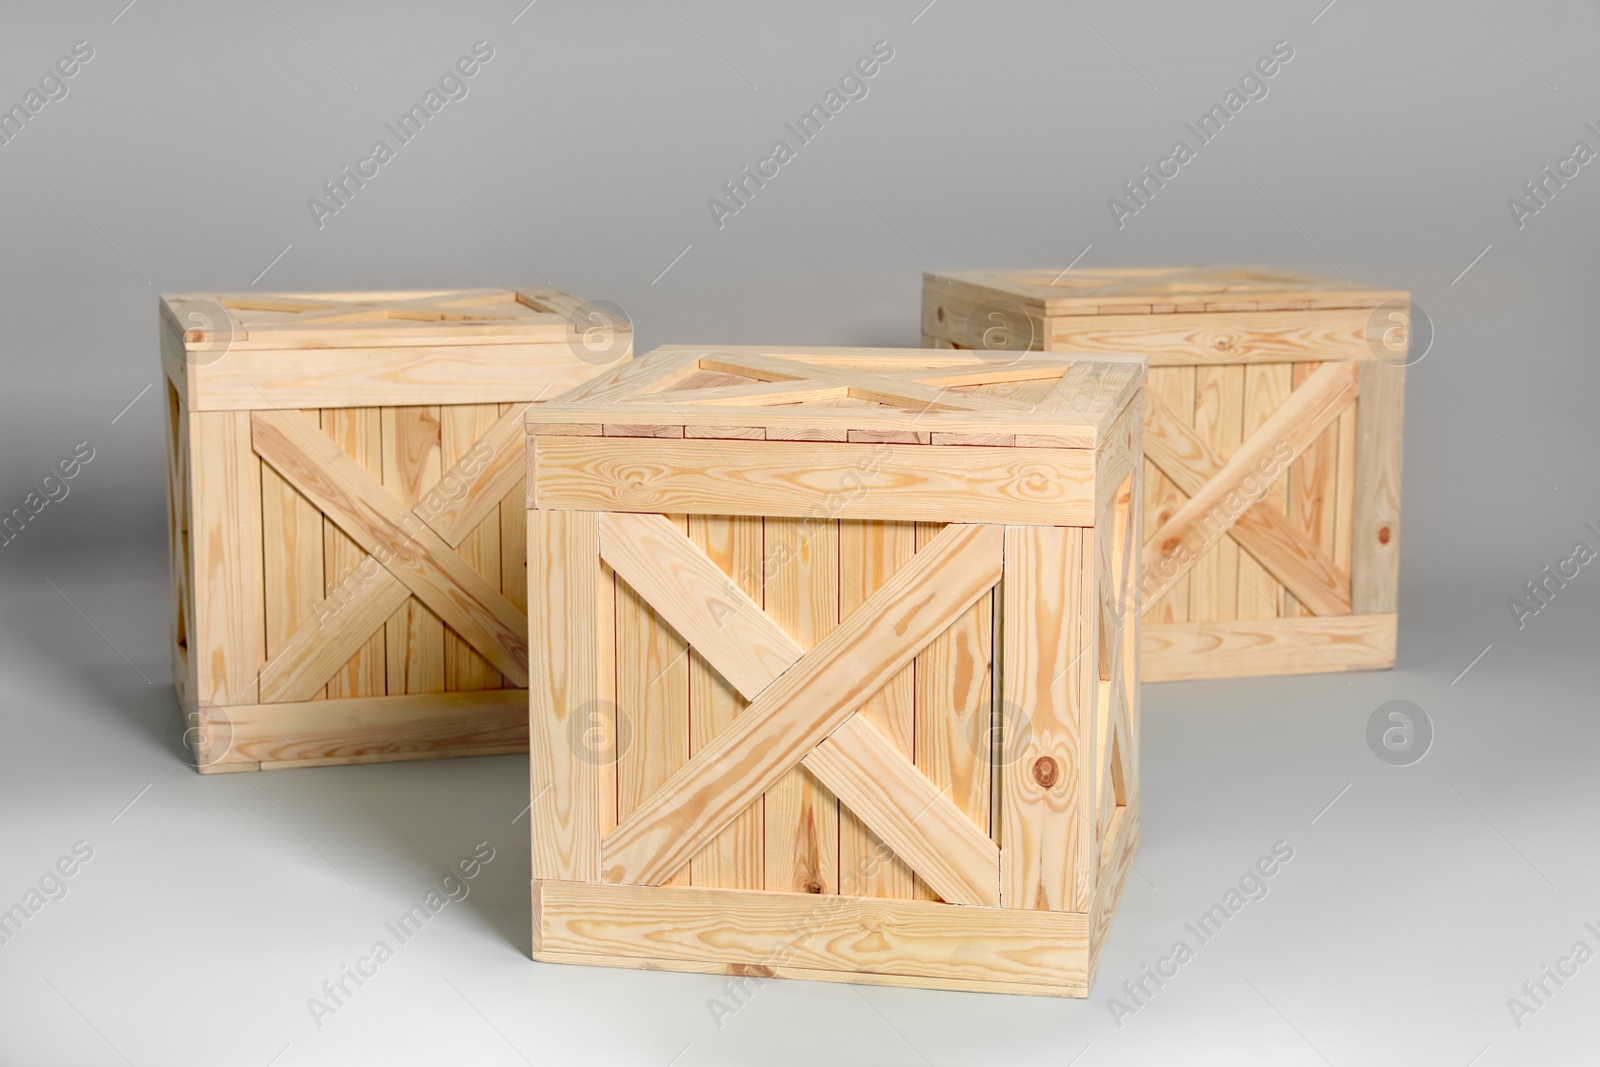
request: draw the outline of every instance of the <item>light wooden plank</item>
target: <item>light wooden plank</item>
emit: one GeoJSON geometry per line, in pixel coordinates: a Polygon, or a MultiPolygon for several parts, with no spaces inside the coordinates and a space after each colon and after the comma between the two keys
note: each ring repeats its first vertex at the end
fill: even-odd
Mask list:
{"type": "Polygon", "coordinates": [[[193,570],[194,627],[189,640],[196,671],[196,699],[218,706],[258,703],[258,675],[265,658],[265,611],[260,581],[262,550],[260,462],[252,452],[252,429],[249,414],[198,412],[189,414],[188,464],[192,505],[190,545],[193,570]]]}
{"type": "MultiPolygon", "coordinates": [[[[636,808],[657,793],[663,783],[690,759],[689,657],[686,643],[644,594],[628,585],[626,574],[618,570],[616,635],[618,712],[620,718],[618,764],[618,818],[625,821],[636,808]]],[[[675,527],[680,538],[686,529],[683,516],[661,519],[675,527]]],[[[677,871],[670,884],[688,884],[687,871],[677,871]]],[[[603,561],[606,535],[603,529],[600,535],[603,561]]]]}
{"type": "Polygon", "coordinates": [[[475,693],[403,695],[233,706],[225,709],[232,746],[226,762],[260,762],[260,769],[283,769],[290,766],[325,766],[478,754],[527,751],[527,698],[524,692],[500,690],[475,693]]]}
{"type": "Polygon", "coordinates": [[[603,804],[615,804],[602,796],[600,766],[615,759],[617,727],[610,717],[614,709],[601,695],[599,641],[610,620],[599,618],[596,601],[600,578],[598,526],[593,513],[538,511],[528,513],[530,662],[530,751],[532,866],[534,877],[598,881],[603,804]]]}
{"type": "Polygon", "coordinates": [[[1001,902],[1008,909],[1086,912],[1093,893],[1098,843],[1094,813],[1096,777],[1093,768],[1097,667],[1094,572],[1090,531],[1073,528],[1008,527],[1005,532],[1005,572],[1000,594],[1003,617],[1001,628],[1002,718],[1000,785],[1001,902]]]}
{"type": "MultiPolygon", "coordinates": [[[[1247,365],[1244,369],[1244,397],[1242,432],[1247,440],[1290,395],[1292,384],[1292,365],[1285,363],[1247,365]]],[[[1285,589],[1250,552],[1240,555],[1239,570],[1238,618],[1271,618],[1281,615],[1285,596],[1285,589]]],[[[1255,506],[1283,518],[1287,517],[1289,464],[1280,464],[1276,467],[1283,472],[1271,481],[1255,506]]]]}
{"type": "MultiPolygon", "coordinates": [[[[841,620],[849,617],[860,604],[915,553],[914,524],[895,522],[845,521],[839,527],[839,611],[841,620]]],[[[864,820],[866,814],[841,807],[839,830],[839,863],[843,893],[911,900],[914,874],[908,858],[887,854],[890,848],[881,841],[864,820]]],[[[910,664],[861,706],[856,717],[868,721],[902,755],[910,759],[914,751],[915,668],[910,664]]]]}
{"type": "Polygon", "coordinates": [[[517,685],[527,684],[525,618],[492,586],[474,571],[429,528],[404,508],[319,430],[285,412],[257,412],[249,416],[256,450],[315,504],[371,553],[386,553],[385,566],[456,631],[466,637],[517,685]]]}
{"type": "Polygon", "coordinates": [[[604,863],[606,881],[657,885],[829,734],[999,579],[1002,542],[1000,527],[958,524],[947,529],[863,603],[862,607],[750,704],[749,709],[605,840],[604,863]]]}
{"type": "MultiPolygon", "coordinates": [[[[367,555],[363,563],[327,597],[320,600],[281,643],[260,673],[260,698],[263,702],[306,701],[325,691],[330,678],[346,670],[351,660],[369,650],[375,631],[390,624],[411,598],[405,585],[367,555]]],[[[320,515],[316,540],[321,543],[320,515]]]]}
{"type": "Polygon", "coordinates": [[[1353,610],[1358,613],[1380,613],[1397,611],[1400,520],[1399,516],[1405,369],[1379,363],[1362,366],[1356,430],[1351,570],[1353,610]]]}
{"type": "MultiPolygon", "coordinates": [[[[201,411],[401,406],[500,403],[508,398],[526,402],[542,396],[555,396],[599,374],[603,369],[575,359],[566,344],[510,344],[364,348],[347,352],[325,349],[286,351],[230,350],[226,358],[188,368],[189,392],[201,411]]],[[[354,336],[344,344],[358,343],[354,336]]]]}
{"type": "MultiPolygon", "coordinates": [[[[1203,366],[1196,366],[1196,398],[1193,424],[1198,438],[1225,462],[1242,441],[1243,369],[1237,366],[1203,366]]],[[[1239,545],[1232,538],[1219,537],[1215,542],[1202,547],[1191,571],[1191,621],[1235,618],[1237,613],[1239,545]]],[[[1148,535],[1144,553],[1147,560],[1167,556],[1180,545],[1150,539],[1148,535]]],[[[1165,523],[1148,527],[1151,531],[1166,529],[1176,516],[1175,512],[1165,523]]]]}
{"type": "MultiPolygon", "coordinates": [[[[914,741],[916,766],[978,827],[989,832],[991,800],[992,677],[995,593],[985,595],[915,658],[914,741]]],[[[941,524],[917,524],[916,537],[919,551],[943,528],[941,524]]],[[[937,900],[939,895],[919,876],[914,885],[915,898],[937,900]]]]}
{"type": "MultiPolygon", "coordinates": [[[[1288,497],[1286,514],[1291,528],[1332,562],[1336,558],[1338,538],[1335,525],[1337,520],[1339,439],[1342,427],[1346,424],[1347,411],[1305,449],[1292,466],[1286,481],[1288,497]]],[[[1291,590],[1285,590],[1283,615],[1298,617],[1315,614],[1315,610],[1300,601],[1291,590]]],[[[1293,364],[1293,387],[1299,388],[1316,368],[1316,363],[1293,364]]]]}
{"type": "MultiPolygon", "coordinates": [[[[1349,612],[1348,577],[1282,515],[1258,502],[1243,512],[1228,534],[1252,555],[1300,601],[1319,614],[1336,614],[1349,612]]],[[[1209,445],[1160,399],[1152,396],[1143,442],[1153,466],[1169,476],[1179,491],[1198,495],[1224,466],[1209,445]]],[[[1143,584],[1145,592],[1159,591],[1166,574],[1175,570],[1183,577],[1180,559],[1167,564],[1160,558],[1148,559],[1143,584]]],[[[1207,557],[1203,553],[1195,567],[1203,565],[1207,557]]],[[[1285,471],[1290,467],[1279,463],[1278,470],[1285,471]]],[[[1153,622],[1174,621],[1152,618],[1153,622]]]]}
{"type": "MultiPolygon", "coordinates": [[[[383,463],[382,476],[383,487],[405,506],[415,508],[427,490],[438,483],[443,473],[440,452],[440,410],[436,405],[382,408],[383,463]]],[[[444,692],[444,623],[426,605],[410,595],[385,624],[387,687],[390,694],[444,692]]]]}
{"type": "MultiPolygon", "coordinates": [[[[803,649],[810,650],[835,629],[839,621],[839,523],[828,516],[801,520],[774,518],[765,519],[765,597],[768,613],[803,649]]],[[[832,792],[799,766],[790,766],[763,792],[764,856],[764,885],[768,890],[826,894],[841,893],[838,859],[838,803],[832,792]]]]}
{"type": "Polygon", "coordinates": [[[1268,417],[1230,456],[1215,476],[1147,540],[1146,552],[1178,557],[1198,557],[1207,546],[1220,539],[1248,509],[1248,496],[1240,491],[1246,477],[1260,480],[1260,473],[1274,464],[1285,466],[1330,423],[1354,398],[1357,365],[1350,362],[1326,363],[1268,417]]]}
{"type": "MultiPolygon", "coordinates": [[[[324,409],[321,419],[322,431],[358,469],[375,478],[381,477],[382,460],[380,411],[376,408],[324,409]]],[[[342,667],[326,679],[329,698],[379,697],[387,692],[385,634],[369,632],[368,637],[342,667]]],[[[363,572],[370,569],[366,551],[342,529],[337,519],[329,515],[324,521],[324,591],[330,597],[342,590],[347,590],[363,581],[363,572]]]]}
{"type": "MultiPolygon", "coordinates": [[[[1192,429],[1195,404],[1195,370],[1191,367],[1160,367],[1149,370],[1146,388],[1147,412],[1154,400],[1159,399],[1175,420],[1192,429]]],[[[1147,465],[1145,473],[1145,516],[1152,529],[1160,527],[1181,506],[1186,494],[1153,462],[1147,465]]],[[[1152,621],[1186,621],[1189,616],[1191,575],[1185,572],[1174,580],[1161,583],[1145,605],[1145,616],[1152,621]]],[[[1154,412],[1148,417],[1154,423],[1154,412]]]]}
{"type": "Polygon", "coordinates": [[[1141,671],[1145,682],[1248,676],[1381,669],[1394,665],[1396,615],[1384,613],[1264,620],[1223,620],[1174,624],[1146,624],[1143,628],[1141,671]]]}
{"type": "MultiPolygon", "coordinates": [[[[291,697],[276,696],[270,675],[275,660],[286,651],[286,646],[308,615],[322,616],[312,608],[324,600],[323,522],[320,512],[269,466],[261,470],[263,527],[263,580],[267,663],[260,680],[260,700],[269,701],[280,699],[312,699],[326,695],[326,674],[291,697]]],[[[328,674],[343,664],[356,650],[351,648],[329,668],[328,674]]],[[[306,412],[308,418],[319,418],[317,412],[306,412]]]]}
{"type": "Polygon", "coordinates": [[[1371,311],[1362,309],[1130,315],[1113,314],[1054,317],[1048,322],[1050,350],[1086,353],[1140,353],[1148,356],[1152,367],[1174,365],[1236,365],[1306,361],[1343,360],[1370,361],[1376,359],[1364,336],[1371,311]]]}
{"type": "MultiPolygon", "coordinates": [[[[852,812],[904,861],[903,873],[888,883],[868,884],[857,896],[910,898],[912,868],[945,900],[952,903],[996,907],[1000,904],[998,847],[940,789],[919,772],[899,748],[859,713],[846,720],[804,758],[803,765],[818,776],[852,812]]],[[[864,852],[858,858],[866,865],[873,854],[864,852]]]]}
{"type": "MultiPolygon", "coordinates": [[[[691,859],[689,882],[695,886],[756,890],[764,887],[764,807],[759,799],[691,859]]],[[[761,519],[695,515],[689,517],[689,538],[725,576],[727,581],[759,606],[763,597],[763,524],[761,519]]],[[[702,750],[744,710],[748,703],[696,647],[690,654],[690,754],[702,750]]]]}
{"type": "Polygon", "coordinates": [[[686,537],[682,526],[657,515],[602,513],[599,520],[602,558],[685,640],[746,699],[753,697],[802,656],[803,650],[741,586],[686,537]]]}
{"type": "Polygon", "coordinates": [[[914,521],[990,522],[1091,525],[1093,512],[1093,455],[1088,450],[688,440],[658,441],[577,437],[538,438],[534,456],[534,495],[537,506],[570,509],[664,513],[680,512],[797,517],[824,514],[842,519],[863,518],[914,521]]]}
{"type": "Polygon", "coordinates": [[[535,955],[562,953],[664,958],[735,967],[763,968],[783,964],[867,974],[892,974],[976,981],[1008,980],[1033,984],[1084,985],[1088,952],[1087,915],[967,908],[920,901],[891,901],[848,898],[825,900],[798,894],[679,887],[658,891],[636,886],[545,882],[536,885],[535,955]]]}
{"type": "MultiPolygon", "coordinates": [[[[466,486],[457,499],[471,495],[471,487],[479,481],[478,476],[466,473],[479,460],[478,442],[491,433],[499,417],[497,404],[446,406],[441,409],[441,462],[449,479],[453,471],[466,486]]],[[[455,520],[455,553],[497,593],[501,587],[499,568],[501,560],[498,516],[487,514],[505,493],[490,485],[487,494],[476,498],[480,504],[470,512],[450,513],[455,520]],[[466,516],[480,512],[483,516],[470,527],[463,528],[466,516]]],[[[501,688],[502,676],[463,636],[447,631],[444,645],[446,690],[465,691],[501,688]]],[[[429,510],[427,496],[417,514],[426,515],[429,510]]],[[[440,535],[448,545],[450,538],[440,535]]]]}
{"type": "Polygon", "coordinates": [[[1104,840],[1099,877],[1095,896],[1089,917],[1091,943],[1088,969],[1091,977],[1097,972],[1099,959],[1137,850],[1138,840],[1138,804],[1134,803],[1117,809],[1104,840]]]}
{"type": "Polygon", "coordinates": [[[446,424],[454,423],[453,462],[447,459],[445,480],[424,496],[418,513],[454,548],[495,514],[501,500],[519,489],[526,473],[524,420],[527,405],[481,405],[444,409],[455,414],[445,419],[446,424]],[[482,434],[470,442],[464,438],[478,426],[482,434]],[[472,419],[464,419],[462,412],[473,411],[472,419]]]}

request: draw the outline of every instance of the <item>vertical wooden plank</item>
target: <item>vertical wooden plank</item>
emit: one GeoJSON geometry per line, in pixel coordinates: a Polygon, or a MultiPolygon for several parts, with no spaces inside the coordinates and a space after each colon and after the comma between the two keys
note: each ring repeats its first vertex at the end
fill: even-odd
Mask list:
{"type": "MultiPolygon", "coordinates": [[[[690,756],[690,660],[687,645],[642,597],[619,578],[617,585],[617,619],[616,636],[618,713],[622,719],[618,736],[629,738],[618,754],[618,819],[625,819],[638,805],[650,797],[690,756]]],[[[689,871],[679,870],[667,884],[689,884],[689,871]]],[[[687,530],[684,516],[666,516],[681,530],[687,530]]]]}
{"type": "Polygon", "coordinates": [[[535,879],[599,881],[602,825],[601,768],[616,749],[606,741],[616,736],[600,678],[606,620],[599,615],[600,569],[597,514],[588,512],[533,511],[528,513],[530,636],[530,810],[532,874],[535,879]]]}
{"type": "Polygon", "coordinates": [[[1399,516],[1405,369],[1378,362],[1364,362],[1361,366],[1357,416],[1351,560],[1352,610],[1357,615],[1397,611],[1400,520],[1399,516]]]}
{"type": "MultiPolygon", "coordinates": [[[[442,475],[440,444],[440,407],[417,406],[381,408],[382,440],[382,480],[386,489],[409,507],[414,507],[428,490],[437,485],[442,475]]],[[[445,688],[444,652],[446,635],[443,621],[413,596],[385,623],[387,689],[391,695],[444,692],[445,688]]],[[[517,511],[522,512],[524,503],[519,498],[517,511]]],[[[525,584],[518,596],[525,599],[525,584]]]]}
{"type": "MultiPolygon", "coordinates": [[[[1173,411],[1193,424],[1196,401],[1195,391],[1196,371],[1195,367],[1159,367],[1148,370],[1146,392],[1160,398],[1173,411]]],[[[1168,477],[1152,465],[1147,465],[1144,478],[1145,510],[1154,529],[1158,529],[1187,498],[1168,477]]],[[[1169,583],[1149,609],[1151,622],[1182,622],[1190,619],[1190,576],[1187,572],[1173,582],[1169,583]]]]}
{"type": "Polygon", "coordinates": [[[259,691],[258,678],[265,661],[260,468],[262,464],[251,448],[250,412],[197,412],[189,414],[189,468],[192,481],[191,550],[193,558],[194,631],[190,636],[190,649],[196,665],[196,699],[220,706],[257,703],[259,691]]]}
{"type": "MultiPolygon", "coordinates": [[[[692,885],[717,888],[763,889],[764,866],[762,857],[763,807],[759,799],[691,860],[689,878],[692,885]]],[[[687,520],[690,539],[728,575],[732,584],[762,604],[763,531],[761,518],[693,515],[687,520]]],[[[746,708],[747,702],[695,651],[690,652],[690,755],[707,745],[746,708]]]]}
{"type": "MultiPolygon", "coordinates": [[[[321,417],[323,431],[369,473],[381,478],[381,420],[378,408],[323,409],[321,417]]],[[[329,679],[327,693],[330,698],[385,695],[387,685],[385,635],[380,632],[372,635],[364,647],[329,679]]],[[[333,595],[342,583],[358,584],[361,580],[357,570],[368,554],[331,520],[324,518],[324,587],[327,595],[333,595]]]]}
{"type": "MultiPolygon", "coordinates": [[[[983,597],[943,634],[936,638],[915,660],[914,729],[914,763],[980,827],[991,832],[991,738],[994,594],[983,597]]],[[[919,550],[944,527],[942,523],[917,523],[915,534],[919,550]]],[[[938,901],[939,896],[919,877],[914,880],[913,898],[938,901]]]]}
{"type": "MultiPolygon", "coordinates": [[[[1203,366],[1196,367],[1195,430],[1225,461],[1241,441],[1243,418],[1244,367],[1239,366],[1203,366]]],[[[1190,621],[1233,619],[1238,617],[1239,560],[1240,552],[1236,543],[1224,536],[1204,551],[1191,570],[1190,621]]]]}
{"type": "Polygon", "coordinates": [[[1333,513],[1333,535],[1331,559],[1348,576],[1352,565],[1357,427],[1359,414],[1359,402],[1343,410],[1335,424],[1337,434],[1336,457],[1336,473],[1334,477],[1334,502],[1329,510],[1333,513]]]}
{"type": "MultiPolygon", "coordinates": [[[[597,720],[604,741],[600,758],[591,760],[596,766],[597,817],[601,838],[617,826],[619,793],[618,784],[620,751],[627,745],[631,745],[631,734],[626,740],[621,736],[617,698],[617,640],[618,580],[613,570],[602,561],[598,563],[596,577],[596,685],[595,710],[591,717],[597,720]]],[[[534,580],[530,570],[530,590],[534,580]]],[[[531,545],[531,528],[528,537],[531,545]]]]}
{"type": "MultiPolygon", "coordinates": [[[[467,455],[499,416],[498,404],[447,405],[440,409],[441,465],[447,473],[467,455]]],[[[446,690],[465,691],[500,688],[503,683],[502,675],[457,634],[447,631],[444,642],[446,690]]],[[[501,560],[499,515],[495,514],[485,519],[457,545],[456,552],[496,588],[500,587],[500,568],[501,560]]]]}
{"type": "MultiPolygon", "coordinates": [[[[852,521],[839,522],[839,620],[848,617],[915,553],[915,531],[912,522],[852,521]]],[[[889,848],[859,818],[841,805],[839,831],[840,891],[847,895],[911,900],[913,893],[913,870],[899,858],[891,856],[889,848]]],[[[909,664],[857,710],[908,758],[914,758],[915,666],[909,664]]]]}
{"type": "MultiPolygon", "coordinates": [[[[1288,398],[1292,387],[1292,369],[1289,363],[1255,364],[1244,366],[1244,388],[1241,439],[1250,435],[1288,398]]],[[[1239,588],[1237,602],[1237,618],[1273,618],[1281,615],[1287,592],[1255,558],[1246,552],[1239,552],[1239,588]]],[[[1286,513],[1288,501],[1287,479],[1279,478],[1264,493],[1261,503],[1280,513],[1286,513]]]]}
{"type": "MultiPolygon", "coordinates": [[[[519,608],[526,609],[526,528],[524,504],[526,497],[525,484],[520,483],[502,499],[499,507],[500,543],[501,562],[500,567],[501,592],[519,608]]],[[[501,404],[498,409],[503,416],[519,404],[501,404]]],[[[517,447],[522,447],[520,440],[517,447]]]]}
{"type": "Polygon", "coordinates": [[[1090,757],[1093,753],[1097,688],[1096,612],[1091,530],[1054,527],[1007,527],[1001,597],[1001,684],[1008,732],[1016,734],[1026,721],[1025,744],[1020,735],[1002,738],[1000,776],[1001,901],[1004,907],[1031,910],[1088,911],[1099,852],[1090,757]]]}
{"type": "MultiPolygon", "coordinates": [[[[322,515],[316,507],[267,464],[261,467],[264,616],[267,660],[274,658],[302,620],[312,613],[309,606],[322,601],[326,593],[324,578],[324,536],[322,515]]],[[[314,423],[319,419],[319,412],[312,410],[299,413],[314,423]]],[[[308,699],[319,699],[327,695],[325,685],[308,699]]],[[[340,625],[337,615],[326,625],[340,625]]]]}
{"type": "MultiPolygon", "coordinates": [[[[803,648],[809,649],[837,625],[839,540],[837,521],[823,518],[791,519],[765,519],[765,565],[766,612],[803,648]]],[[[835,796],[801,768],[795,767],[764,795],[764,886],[768,891],[838,893],[838,805],[835,796]]]]}
{"type": "MultiPolygon", "coordinates": [[[[1333,560],[1338,554],[1336,530],[1341,437],[1349,412],[1345,412],[1311,444],[1293,464],[1287,478],[1289,497],[1287,514],[1292,526],[1333,560]]],[[[1283,599],[1285,616],[1307,616],[1314,614],[1286,590],[1283,599]]],[[[1293,364],[1293,386],[1297,388],[1322,364],[1314,363],[1293,364]]]]}
{"type": "Polygon", "coordinates": [[[195,690],[190,642],[193,621],[192,580],[190,480],[188,466],[189,414],[180,393],[170,379],[165,381],[168,478],[168,510],[170,575],[174,624],[171,632],[174,686],[180,704],[186,715],[192,710],[195,690]]]}

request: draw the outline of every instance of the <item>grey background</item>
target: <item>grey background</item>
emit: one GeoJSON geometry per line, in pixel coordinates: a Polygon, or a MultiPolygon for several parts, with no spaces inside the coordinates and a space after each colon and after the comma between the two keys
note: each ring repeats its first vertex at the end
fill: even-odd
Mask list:
{"type": "Polygon", "coordinates": [[[96,56],[0,155],[5,254],[0,260],[0,503],[8,511],[80,440],[96,457],[0,557],[0,908],[14,903],[79,839],[95,856],[0,954],[0,1062],[38,1064],[538,1063],[1489,1064],[1594,1062],[1600,962],[1589,962],[1518,1028],[1505,1002],[1600,922],[1595,645],[1600,569],[1591,564],[1520,631],[1505,603],[1600,521],[1594,292],[1600,163],[1590,164],[1519,230],[1505,202],[1600,122],[1596,7],[1572,2],[1009,3],[747,5],[690,0],[630,3],[348,4],[104,1],[8,7],[0,40],[0,102],[16,101],[76,40],[89,40],[96,56]],[[161,416],[154,312],[160,291],[550,284],[626,307],[642,350],[670,341],[916,345],[921,271],[1082,264],[1261,263],[1412,290],[1438,337],[1411,375],[1407,401],[1400,667],[1395,672],[1147,687],[1141,849],[1091,999],[1078,1002],[773,982],[719,1029],[706,1008],[721,982],[709,977],[533,965],[527,953],[526,760],[512,757],[201,778],[182,764],[170,685],[161,416]],[[479,39],[496,49],[469,89],[319,231],[304,204],[479,39]],[[896,52],[857,100],[720,231],[704,204],[880,39],[896,52]],[[319,1029],[305,1003],[480,840],[497,851],[465,902],[452,905],[319,1029]],[[1198,158],[1119,231],[1105,203],[1280,39],[1296,56],[1198,158]],[[1107,1003],[1279,839],[1296,856],[1221,934],[1119,1029],[1107,1003]],[[1409,768],[1384,765],[1365,746],[1367,716],[1391,698],[1419,704],[1436,730],[1431,753],[1409,768]]]}

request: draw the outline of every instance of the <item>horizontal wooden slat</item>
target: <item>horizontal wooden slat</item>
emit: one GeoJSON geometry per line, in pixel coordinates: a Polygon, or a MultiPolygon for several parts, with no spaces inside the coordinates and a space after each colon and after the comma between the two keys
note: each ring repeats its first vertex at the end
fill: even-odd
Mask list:
{"type": "Polygon", "coordinates": [[[211,717],[205,732],[229,747],[218,763],[259,762],[264,770],[296,765],[365,763],[474,753],[527,751],[528,697],[526,690],[504,690],[350,698],[225,707],[202,712],[211,717]]]}
{"type": "Polygon", "coordinates": [[[852,716],[806,756],[802,764],[814,774],[905,863],[948,903],[999,907],[999,849],[992,839],[861,715],[852,716]]]}
{"type": "Polygon", "coordinates": [[[576,359],[566,344],[501,344],[281,351],[230,351],[214,362],[184,366],[190,409],[200,411],[432,405],[521,402],[556,396],[606,369],[576,359]]]}
{"type": "Polygon", "coordinates": [[[1280,674],[1382,669],[1394,666],[1396,645],[1396,614],[1376,614],[1166,623],[1144,623],[1141,651],[1141,679],[1150,682],[1280,674]]]}
{"type": "Polygon", "coordinates": [[[777,623],[674,524],[660,516],[602,512],[599,519],[601,558],[629,585],[747,700],[756,696],[803,655],[803,650],[777,623]]]}
{"type": "Polygon", "coordinates": [[[733,967],[761,968],[783,964],[819,969],[975,981],[1003,981],[1067,987],[1087,984],[1088,931],[1086,914],[976,908],[926,901],[825,897],[803,894],[671,886],[659,889],[617,885],[545,881],[535,883],[535,958],[558,953],[653,957],[733,967]]]}
{"type": "Polygon", "coordinates": [[[761,694],[714,741],[691,758],[602,842],[602,875],[607,881],[659,885],[801,759],[1000,579],[1002,534],[1000,526],[950,525],[941,532],[802,659],[761,694]]]}
{"type": "Polygon", "coordinates": [[[1205,365],[1341,360],[1371,360],[1376,358],[1364,335],[1371,311],[1364,309],[1302,311],[1066,316],[1049,320],[1048,349],[1052,351],[1137,353],[1149,356],[1150,366],[1205,365]]]}
{"type": "Polygon", "coordinates": [[[1088,451],[957,446],[679,440],[653,441],[541,436],[535,446],[532,494],[537,507],[585,510],[879,519],[1089,526],[1094,519],[1093,454],[1088,451]]]}

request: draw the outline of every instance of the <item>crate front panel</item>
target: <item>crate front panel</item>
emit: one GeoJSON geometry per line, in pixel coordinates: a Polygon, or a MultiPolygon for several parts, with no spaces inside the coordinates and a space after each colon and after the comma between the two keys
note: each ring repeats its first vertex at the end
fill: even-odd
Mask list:
{"type": "MultiPolygon", "coordinates": [[[[1399,520],[1400,421],[1405,371],[1373,359],[1363,333],[1370,309],[1286,309],[1258,314],[1275,321],[1241,325],[1241,312],[1145,316],[1157,325],[1178,319],[1213,320],[1215,327],[1173,325],[1170,346],[1153,351],[1146,387],[1144,639],[1145,681],[1392,667],[1395,649],[1399,520]],[[1295,446],[1293,462],[1254,483],[1243,482],[1244,470],[1220,479],[1222,465],[1256,445],[1255,462],[1288,444],[1295,446]],[[1162,566],[1163,551],[1176,545],[1163,529],[1200,492],[1208,503],[1189,517],[1216,516],[1183,545],[1180,561],[1162,566]],[[1308,384],[1320,400],[1295,404],[1300,416],[1322,427],[1308,436],[1293,420],[1268,421],[1308,384]],[[1224,487],[1249,491],[1230,502],[1224,487]]],[[[1119,328],[1120,315],[1077,315],[1038,319],[1035,346],[1050,349],[1081,348],[1092,331],[1095,351],[1144,351],[1151,338],[1119,328]]],[[[965,348],[959,311],[983,303],[978,295],[939,293],[924,300],[925,345],[943,348],[965,348]]]]}
{"type": "Polygon", "coordinates": [[[169,382],[172,451],[171,514],[176,599],[175,666],[184,710],[219,719],[223,751],[195,753],[203,771],[525,750],[525,510],[520,403],[191,413],[169,382]]]}
{"type": "MultiPolygon", "coordinates": [[[[647,515],[539,510],[529,512],[535,878],[548,885],[637,886],[646,894],[695,889],[1091,914],[1102,873],[1125,859],[1109,848],[1136,797],[1137,630],[1125,632],[1138,544],[1131,476],[1107,500],[1102,527],[949,527],[934,523],[709,515],[647,515]],[[913,644],[892,653],[882,619],[906,593],[942,597],[937,619],[904,617],[913,644]],[[789,703],[827,702],[859,688],[843,711],[804,737],[779,727],[789,703]],[[950,536],[976,530],[988,541],[952,556],[950,536]],[[812,656],[825,657],[814,676],[773,697],[810,668],[812,656]],[[754,667],[737,654],[753,647],[765,661],[754,667]]],[[[602,936],[581,922],[551,941],[544,959],[575,950],[589,961],[689,967],[718,952],[689,934],[673,949],[664,931],[624,952],[638,920],[619,918],[619,931],[602,936]]],[[[570,889],[553,898],[580,909],[625,899],[570,889]]],[[[719,957],[728,965],[752,962],[730,948],[719,957]]],[[[727,949],[724,934],[704,936],[727,949]]]]}

